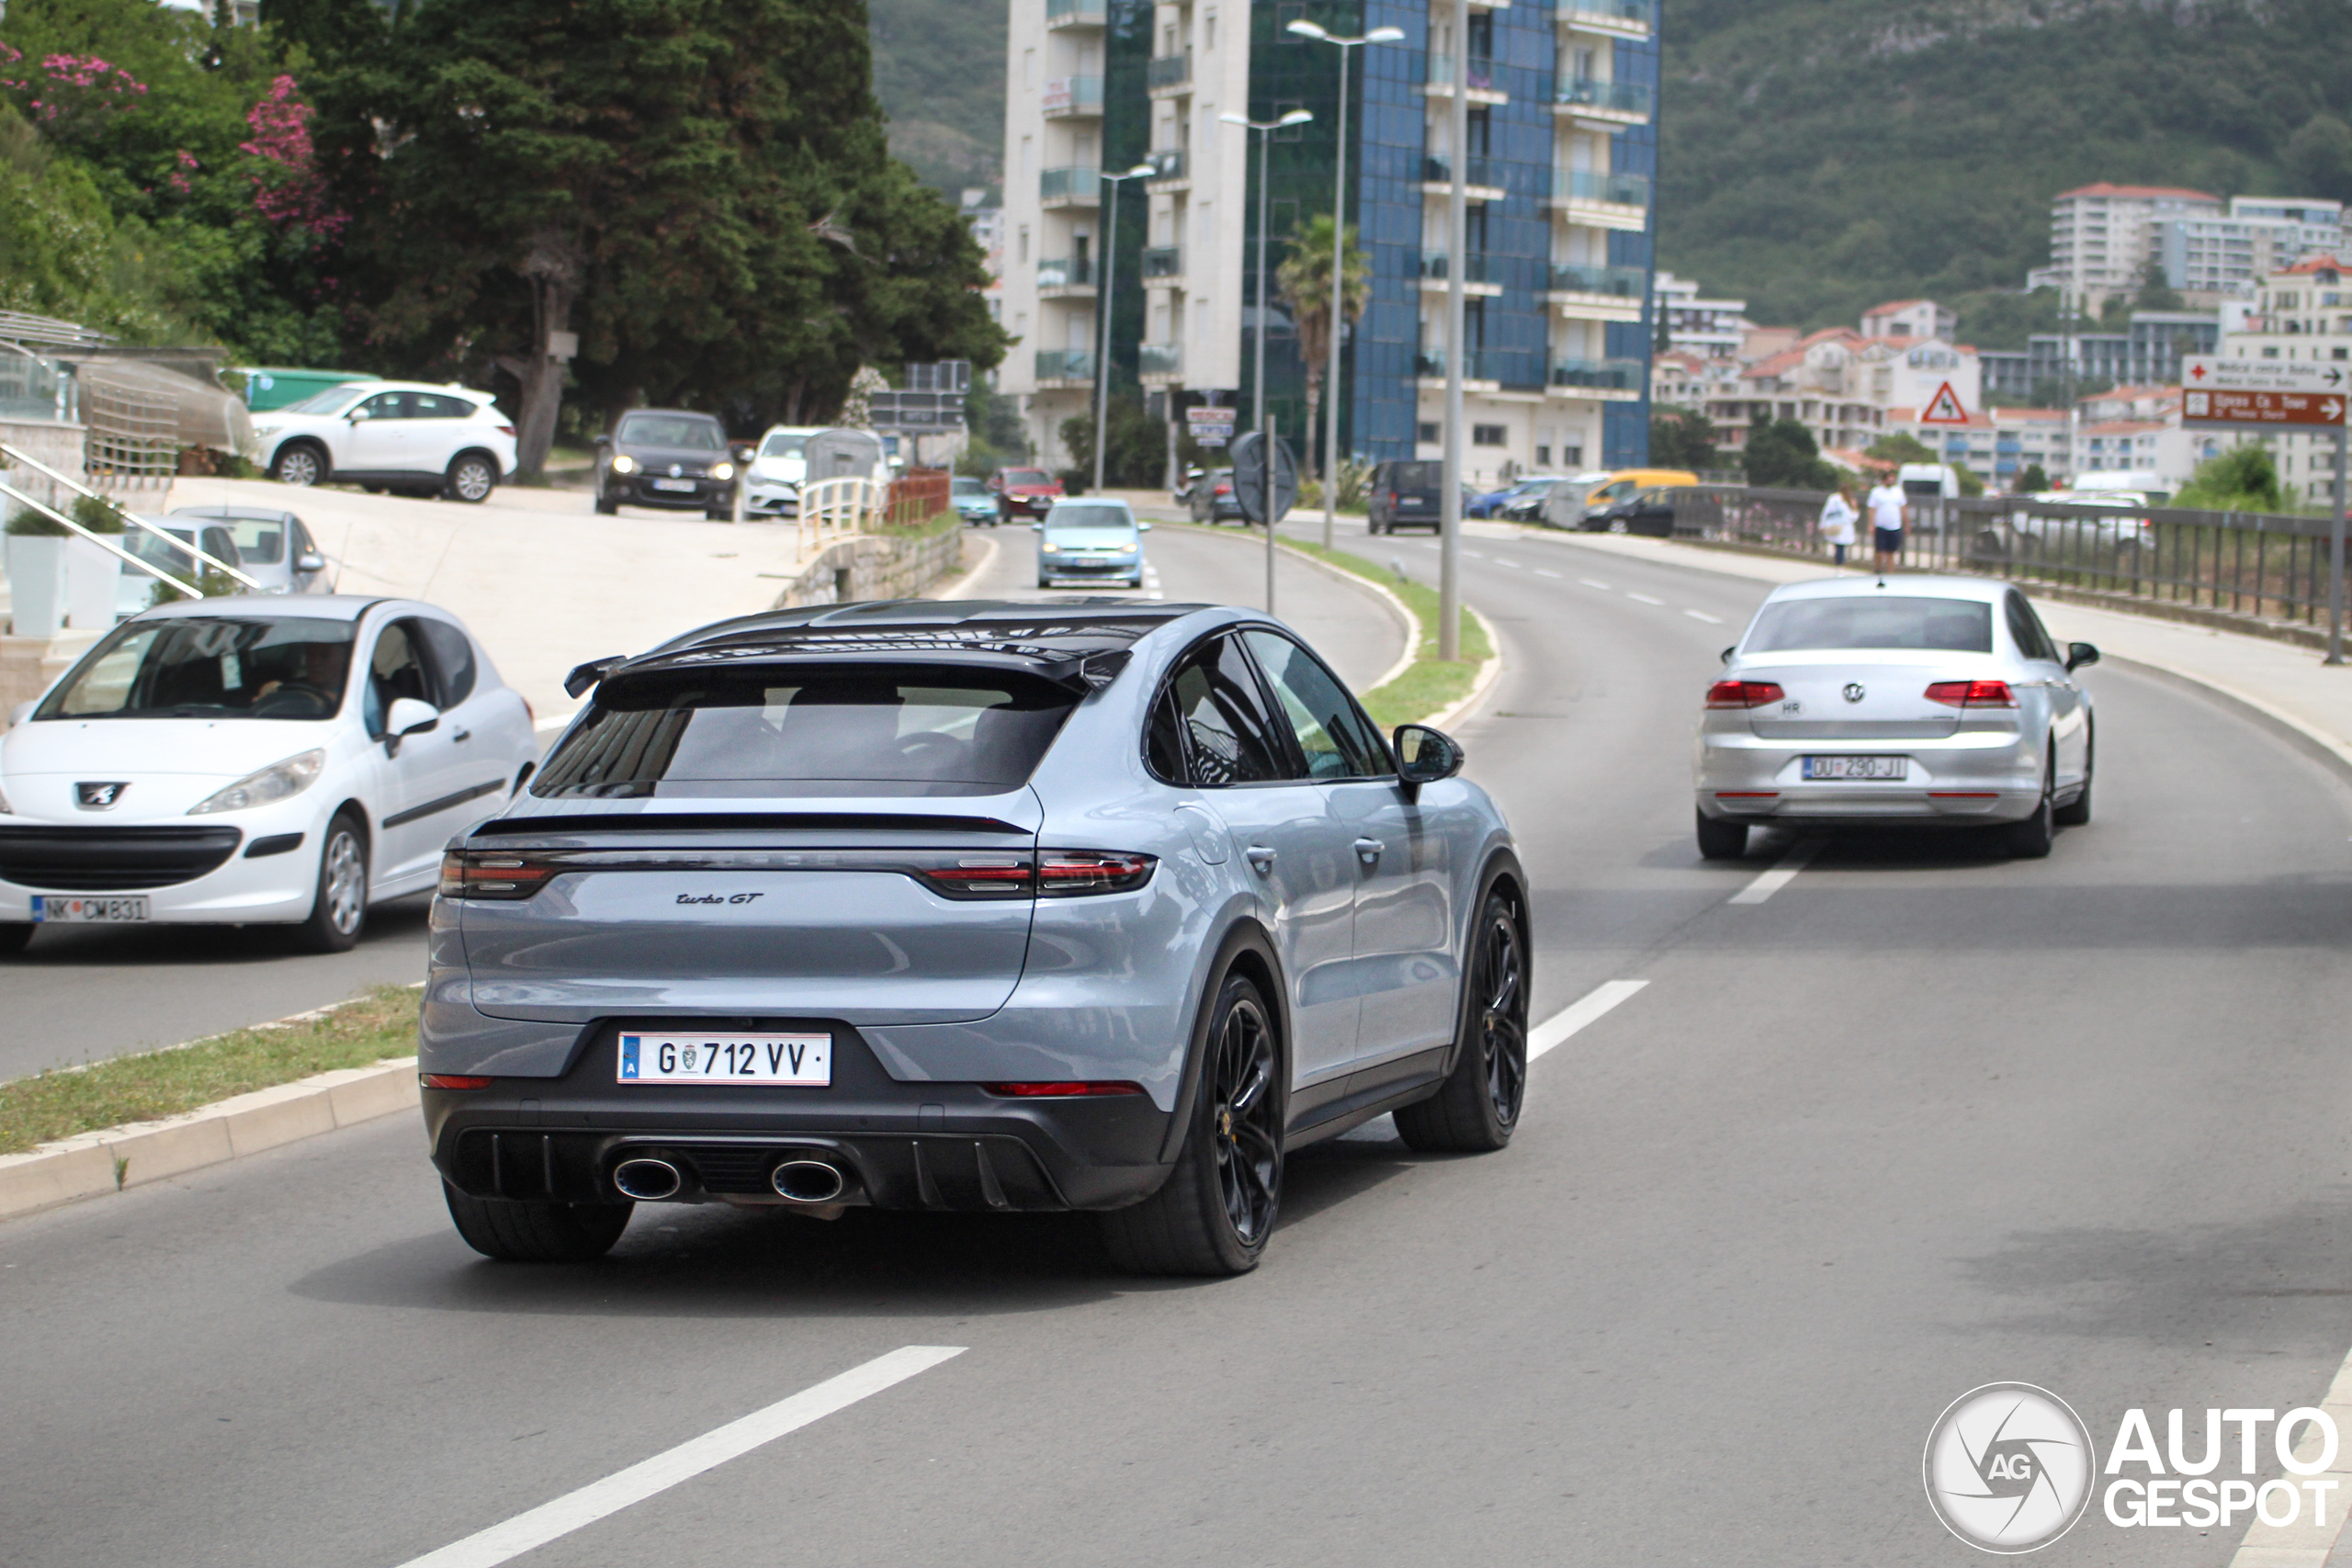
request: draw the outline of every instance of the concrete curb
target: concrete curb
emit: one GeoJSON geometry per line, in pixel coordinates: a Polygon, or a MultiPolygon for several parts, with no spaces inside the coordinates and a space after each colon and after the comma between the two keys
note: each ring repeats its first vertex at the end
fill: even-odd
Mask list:
{"type": "Polygon", "coordinates": [[[1443,731],[1475,710],[1489,694],[1498,680],[1502,668],[1501,642],[1490,623],[1476,610],[1464,605],[1486,631],[1490,646],[1495,651],[1480,667],[1470,691],[1453,704],[1419,722],[1443,731]]]}
{"type": "MultiPolygon", "coordinates": [[[[0,1221],[95,1197],[110,1195],[418,1107],[420,1100],[415,1057],[387,1059],[372,1066],[340,1069],[243,1094],[173,1117],[100,1129],[41,1145],[28,1153],[0,1156],[0,1221]]],[[[294,1022],[319,1016],[314,1011],[277,1022],[294,1022]]]]}

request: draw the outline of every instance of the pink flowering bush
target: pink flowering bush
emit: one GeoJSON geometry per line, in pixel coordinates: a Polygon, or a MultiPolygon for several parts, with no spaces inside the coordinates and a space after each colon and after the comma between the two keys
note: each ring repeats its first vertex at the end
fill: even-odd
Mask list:
{"type": "Polygon", "coordinates": [[[319,168],[308,125],[312,110],[296,96],[296,83],[290,75],[279,74],[268,93],[246,116],[254,136],[238,149],[272,167],[253,175],[255,209],[267,220],[283,226],[298,226],[321,238],[333,238],[347,224],[349,216],[334,208],[325,180],[319,168]]]}
{"type": "Polygon", "coordinates": [[[43,56],[38,67],[28,66],[21,51],[0,42],[0,85],[31,119],[58,140],[74,140],[86,136],[109,117],[135,105],[148,94],[148,87],[125,70],[97,56],[57,53],[43,56]]]}

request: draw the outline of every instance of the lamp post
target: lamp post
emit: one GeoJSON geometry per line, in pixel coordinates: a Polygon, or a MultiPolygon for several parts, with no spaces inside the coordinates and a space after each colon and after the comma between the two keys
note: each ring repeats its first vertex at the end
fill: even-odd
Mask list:
{"type": "Polygon", "coordinates": [[[1273,489],[1274,454],[1265,421],[1265,348],[1269,312],[1267,262],[1271,135],[1275,130],[1312,120],[1311,112],[1297,108],[1271,122],[1257,122],[1241,114],[1223,113],[1219,119],[1259,134],[1261,156],[1259,231],[1256,274],[1257,321],[1254,350],[1253,428],[1268,438],[1263,445],[1264,460],[1261,486],[1261,508],[1267,515],[1266,596],[1268,615],[1274,614],[1276,561],[1271,501],[1273,489]]]}
{"type": "Polygon", "coordinates": [[[1404,41],[1406,33],[1395,27],[1377,28],[1358,38],[1337,37],[1317,24],[1301,19],[1288,24],[1289,32],[1337,46],[1340,62],[1340,89],[1336,146],[1333,255],[1330,286],[1329,361],[1325,378],[1326,421],[1322,469],[1324,498],[1323,546],[1332,547],[1336,507],[1341,331],[1345,320],[1343,286],[1344,275],[1347,147],[1351,50],[1366,44],[1404,41]]]}
{"type": "Polygon", "coordinates": [[[1106,202],[1106,232],[1102,261],[1101,329],[1097,338],[1094,451],[1092,490],[1099,494],[1103,490],[1108,441],[1107,409],[1109,391],[1111,332],[1119,186],[1125,181],[1155,174],[1154,166],[1146,162],[1122,174],[1099,176],[1111,187],[1106,202]]]}
{"type": "Polygon", "coordinates": [[[1451,178],[1448,197],[1448,276],[1443,444],[1442,466],[1439,659],[1451,661],[1460,658],[1459,542],[1461,534],[1465,310],[1468,47],[1469,0],[1455,0],[1453,6],[1452,98],[1449,124],[1451,178]]]}

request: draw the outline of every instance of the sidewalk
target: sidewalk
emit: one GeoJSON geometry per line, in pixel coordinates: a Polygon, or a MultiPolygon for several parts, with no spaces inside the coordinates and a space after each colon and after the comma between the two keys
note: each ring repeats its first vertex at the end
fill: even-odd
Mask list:
{"type": "MultiPolygon", "coordinates": [[[[2323,654],[2286,643],[2101,609],[2037,599],[2037,606],[2056,639],[2091,641],[2105,656],[2190,682],[2244,705],[2298,735],[2321,753],[2352,773],[2352,664],[2332,669],[2322,664],[2323,654]]],[[[1777,584],[1821,578],[1828,570],[1822,561],[1773,558],[1629,536],[1578,533],[1469,521],[1464,535],[1510,539],[1639,558],[1777,584]]],[[[2031,598],[2033,584],[2019,584],[2031,598]]]]}

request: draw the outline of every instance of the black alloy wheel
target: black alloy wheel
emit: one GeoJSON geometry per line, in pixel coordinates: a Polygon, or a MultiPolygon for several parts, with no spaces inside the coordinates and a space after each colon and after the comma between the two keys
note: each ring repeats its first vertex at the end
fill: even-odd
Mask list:
{"type": "Polygon", "coordinates": [[[1216,994],[1186,1138],[1172,1171],[1158,1191],[1142,1202],[1101,1215],[1103,1240],[1116,1263],[1132,1272],[1215,1277],[1246,1272],[1255,1267],[1276,1222],[1282,1185],[1285,1095],[1279,1040],[1261,995],[1250,978],[1230,974],[1216,994]]]}
{"type": "Polygon", "coordinates": [[[603,1257],[617,1242],[634,1210],[632,1202],[573,1204],[549,1201],[525,1201],[475,1198],[460,1190],[444,1179],[445,1199],[455,1228],[469,1246],[485,1257],[503,1262],[585,1263],[603,1257]]]}
{"type": "Polygon", "coordinates": [[[1504,888],[1488,891],[1472,940],[1474,944],[1455,1063],[1435,1096],[1394,1112],[1397,1132],[1408,1147],[1423,1152],[1492,1152],[1509,1144],[1523,1105],[1527,1071],[1528,961],[1516,903],[1504,888]]]}

